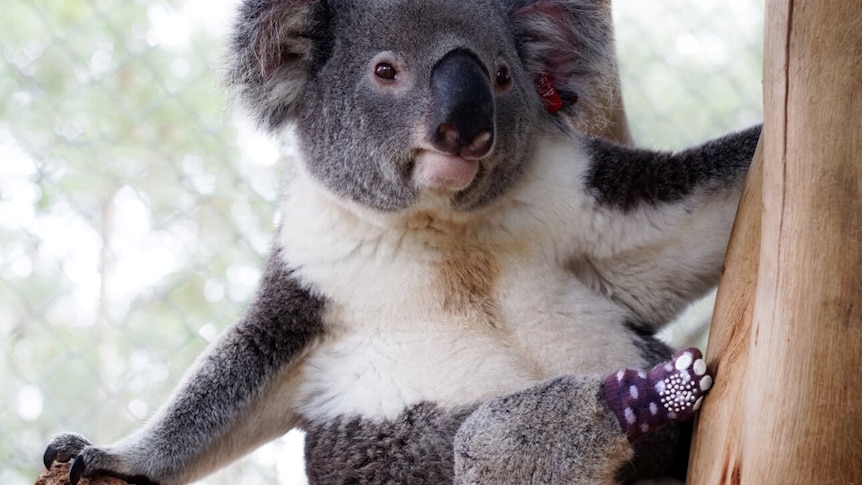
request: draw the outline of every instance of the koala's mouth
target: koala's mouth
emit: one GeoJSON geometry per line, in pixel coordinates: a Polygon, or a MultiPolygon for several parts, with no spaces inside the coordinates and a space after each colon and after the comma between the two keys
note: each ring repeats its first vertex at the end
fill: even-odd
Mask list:
{"type": "Polygon", "coordinates": [[[457,155],[451,155],[429,150],[420,150],[415,154],[413,172],[412,176],[414,184],[421,189],[429,189],[435,191],[453,193],[466,189],[473,183],[480,171],[480,159],[468,158],[457,155]]]}

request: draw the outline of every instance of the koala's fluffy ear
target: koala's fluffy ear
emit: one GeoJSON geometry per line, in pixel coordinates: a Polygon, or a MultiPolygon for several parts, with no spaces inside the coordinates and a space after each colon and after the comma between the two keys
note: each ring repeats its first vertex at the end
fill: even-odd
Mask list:
{"type": "Polygon", "coordinates": [[[517,44],[526,67],[538,84],[543,76],[550,80],[563,102],[561,113],[568,116],[576,127],[585,131],[598,132],[607,124],[608,107],[614,105],[617,94],[617,67],[610,2],[606,0],[509,0],[509,16],[517,44]]]}
{"type": "Polygon", "coordinates": [[[243,0],[230,43],[230,59],[226,80],[229,87],[233,89],[238,100],[263,127],[274,130],[292,116],[297,101],[304,89],[309,77],[311,67],[325,55],[327,27],[325,4],[322,0],[243,0]]]}

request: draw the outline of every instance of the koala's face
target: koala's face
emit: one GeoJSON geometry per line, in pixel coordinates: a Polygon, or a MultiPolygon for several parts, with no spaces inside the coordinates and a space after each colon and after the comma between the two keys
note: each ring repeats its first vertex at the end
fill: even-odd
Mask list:
{"type": "Polygon", "coordinates": [[[421,190],[450,196],[453,208],[468,209],[487,203],[509,187],[524,169],[536,120],[538,104],[533,85],[518,56],[509,30],[499,17],[464,2],[423,1],[379,2],[364,0],[333,5],[331,54],[318,69],[312,71],[297,109],[297,124],[310,172],[335,193],[381,210],[397,210],[412,206],[421,190]]]}
{"type": "Polygon", "coordinates": [[[578,116],[576,105],[589,91],[590,83],[601,77],[602,69],[584,69],[585,59],[608,64],[613,75],[613,48],[608,27],[603,22],[610,12],[585,0],[522,1],[509,0],[245,0],[232,47],[235,55],[230,81],[240,88],[241,97],[267,127],[277,130],[286,122],[296,125],[308,172],[336,195],[385,212],[413,207],[423,193],[432,193],[454,210],[468,211],[491,203],[520,179],[530,158],[536,130],[554,124],[538,94],[536,80],[543,75],[556,85],[570,115],[578,116]],[[575,34],[576,29],[598,37],[594,41],[575,34]],[[590,50],[611,53],[604,62],[590,50]],[[582,51],[573,57],[577,44],[582,51]]]}

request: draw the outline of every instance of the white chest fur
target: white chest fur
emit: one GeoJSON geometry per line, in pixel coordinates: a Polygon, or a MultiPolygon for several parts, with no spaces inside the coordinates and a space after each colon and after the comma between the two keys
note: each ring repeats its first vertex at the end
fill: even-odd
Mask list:
{"type": "Polygon", "coordinates": [[[578,249],[576,234],[590,224],[581,216],[585,202],[575,194],[579,168],[570,149],[565,158],[548,156],[506,200],[486,213],[465,221],[443,221],[424,210],[401,216],[364,213],[335,200],[300,170],[288,187],[280,242],[287,262],[301,278],[321,291],[330,303],[326,318],[327,338],[309,353],[302,366],[304,377],[297,406],[302,415],[325,418],[343,414],[392,418],[408,405],[428,400],[451,406],[472,403],[527,387],[544,379],[568,373],[605,375],[622,366],[642,365],[639,354],[623,325],[625,310],[579,281],[565,266],[578,249]]]}

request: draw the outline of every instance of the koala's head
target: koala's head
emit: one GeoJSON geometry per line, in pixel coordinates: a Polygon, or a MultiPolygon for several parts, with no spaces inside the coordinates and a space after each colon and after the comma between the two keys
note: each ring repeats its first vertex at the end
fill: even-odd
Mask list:
{"type": "Polygon", "coordinates": [[[608,0],[243,0],[232,41],[228,80],[241,102],[266,129],[277,132],[288,124],[295,126],[309,173],[335,194],[382,211],[408,209],[424,191],[443,196],[454,210],[466,211],[488,205],[518,181],[526,168],[537,131],[560,128],[570,122],[577,126],[601,119],[602,107],[612,100],[616,70],[608,0]]]}

